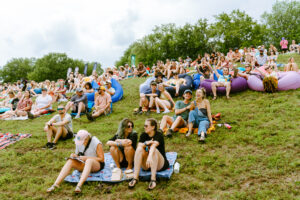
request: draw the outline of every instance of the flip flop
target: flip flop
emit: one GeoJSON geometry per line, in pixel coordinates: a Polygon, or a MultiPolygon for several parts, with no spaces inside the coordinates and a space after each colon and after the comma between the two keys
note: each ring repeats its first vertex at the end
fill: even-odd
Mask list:
{"type": "Polygon", "coordinates": [[[128,188],[129,187],[131,189],[135,187],[135,186],[138,182],[138,180],[134,178],[129,182],[128,188]]]}
{"type": "Polygon", "coordinates": [[[152,190],[155,189],[156,185],[156,180],[151,180],[148,187],[148,190],[152,190]],[[152,186],[155,182],[155,186],[153,188],[152,186]]]}
{"type": "Polygon", "coordinates": [[[48,187],[47,192],[50,193],[54,191],[56,189],[60,187],[58,185],[54,185],[54,184],[49,188],[48,187]]]}

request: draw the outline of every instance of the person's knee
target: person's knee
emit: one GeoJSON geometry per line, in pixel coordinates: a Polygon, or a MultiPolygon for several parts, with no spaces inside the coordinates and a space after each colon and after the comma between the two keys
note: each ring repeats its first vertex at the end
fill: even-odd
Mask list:
{"type": "Polygon", "coordinates": [[[85,165],[92,165],[94,161],[94,159],[89,158],[85,161],[85,165]]]}
{"type": "Polygon", "coordinates": [[[115,146],[111,146],[110,148],[110,152],[112,152],[117,151],[117,147],[115,146]]]}
{"type": "Polygon", "coordinates": [[[145,150],[143,147],[138,147],[136,150],[136,154],[139,154],[137,155],[142,154],[146,151],[145,150]]]}
{"type": "Polygon", "coordinates": [[[125,154],[126,152],[130,152],[130,151],[134,150],[132,146],[130,144],[129,146],[125,146],[124,149],[125,154]]]}

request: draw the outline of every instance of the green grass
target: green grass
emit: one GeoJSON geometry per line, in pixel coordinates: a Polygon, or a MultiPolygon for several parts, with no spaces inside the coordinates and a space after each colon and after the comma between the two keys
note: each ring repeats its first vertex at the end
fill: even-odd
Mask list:
{"type": "MultiPolygon", "coordinates": [[[[150,192],[146,190],[148,182],[140,182],[134,190],[128,190],[127,182],[111,185],[105,183],[100,191],[97,187],[99,183],[84,183],[82,195],[74,195],[75,184],[63,182],[60,189],[52,194],[46,194],[46,189],[52,185],[65,162],[64,158],[74,151],[74,144],[72,140],[59,142],[57,149],[53,151],[40,148],[46,143],[46,136],[43,130],[44,123],[50,119],[53,115],[41,117],[37,119],[24,121],[0,121],[0,132],[25,133],[31,133],[33,137],[18,142],[0,151],[0,199],[117,199],[270,199],[300,199],[300,181],[300,133],[300,89],[292,91],[288,91],[269,94],[249,90],[238,94],[232,94],[232,98],[228,102],[223,96],[211,103],[213,113],[222,112],[222,121],[230,123],[234,127],[230,130],[218,126],[216,131],[208,137],[206,144],[197,144],[195,135],[188,139],[178,133],[170,139],[166,139],[166,150],[178,152],[178,161],[181,165],[180,173],[172,176],[171,180],[159,182],[156,189],[150,192]]],[[[89,123],[85,117],[79,120],[73,120],[74,130],[85,129],[98,137],[105,144],[110,137],[116,132],[119,121],[128,116],[133,120],[137,131],[141,133],[146,116],[136,116],[131,113],[138,103],[138,86],[146,79],[133,79],[121,81],[125,92],[123,100],[114,104],[113,113],[106,117],[99,118],[96,122],[89,123]]],[[[162,114],[151,113],[151,117],[161,120],[162,114]]],[[[279,61],[286,63],[288,58],[280,56],[279,61]]],[[[300,65],[300,56],[296,56],[297,61],[300,65]]],[[[108,153],[108,147],[104,145],[104,150],[108,153]]]]}

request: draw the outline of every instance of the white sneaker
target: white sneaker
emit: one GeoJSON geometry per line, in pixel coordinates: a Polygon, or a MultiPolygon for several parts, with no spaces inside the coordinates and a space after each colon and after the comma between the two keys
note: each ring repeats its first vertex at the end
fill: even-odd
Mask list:
{"type": "Polygon", "coordinates": [[[167,114],[165,113],[170,113],[170,110],[167,109],[162,113],[167,114]]]}
{"type": "Polygon", "coordinates": [[[79,119],[80,117],[80,115],[76,115],[74,119],[79,119]]]}

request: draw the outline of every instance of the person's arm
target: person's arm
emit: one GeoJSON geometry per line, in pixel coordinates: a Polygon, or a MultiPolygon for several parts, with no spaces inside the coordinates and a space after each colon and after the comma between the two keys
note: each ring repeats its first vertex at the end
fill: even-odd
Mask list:
{"type": "Polygon", "coordinates": [[[213,69],[213,70],[217,77],[218,79],[220,75],[214,66],[213,69]]]}
{"type": "Polygon", "coordinates": [[[175,104],[175,103],[172,97],[169,93],[169,92],[165,90],[164,92],[163,90],[163,95],[164,93],[165,97],[169,98],[167,99],[170,100],[173,104],[174,106],[175,104]]]}
{"type": "Polygon", "coordinates": [[[79,102],[84,102],[84,101],[86,97],[86,95],[83,95],[72,102],[76,103],[79,102]]]}
{"type": "Polygon", "coordinates": [[[186,111],[186,110],[190,110],[191,108],[191,104],[195,104],[192,102],[190,105],[180,109],[176,109],[175,107],[175,114],[178,115],[186,111]]]}
{"type": "Polygon", "coordinates": [[[213,119],[212,121],[211,110],[210,103],[207,99],[206,101],[206,105],[208,118],[210,122],[211,125],[213,125],[213,119]]]}
{"type": "Polygon", "coordinates": [[[109,97],[107,103],[105,107],[105,110],[109,108],[111,104],[112,100],[111,102],[111,97],[109,97]]]}
{"type": "Polygon", "coordinates": [[[256,68],[257,71],[264,76],[266,76],[266,73],[259,68],[256,68]]]}

